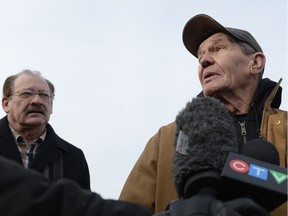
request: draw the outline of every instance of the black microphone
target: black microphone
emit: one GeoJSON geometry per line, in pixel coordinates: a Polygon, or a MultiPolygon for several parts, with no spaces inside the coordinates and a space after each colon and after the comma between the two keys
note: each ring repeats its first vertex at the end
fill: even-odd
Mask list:
{"type": "Polygon", "coordinates": [[[199,97],[191,99],[193,100],[187,103],[186,107],[176,116],[176,138],[175,147],[176,151],[173,158],[173,178],[176,190],[178,194],[179,198],[188,198],[200,193],[205,193],[222,200],[228,200],[227,193],[223,193],[224,186],[220,175],[229,152],[239,152],[238,146],[236,140],[237,134],[235,125],[233,120],[225,106],[217,99],[211,97],[199,97]]]}
{"type": "Polygon", "coordinates": [[[241,147],[240,154],[233,153],[229,153],[225,165],[221,174],[223,180],[233,195],[232,198],[241,197],[248,197],[252,199],[262,206],[266,211],[270,212],[282,204],[287,201],[287,169],[283,168],[279,166],[280,163],[279,154],[275,146],[271,143],[263,139],[255,139],[249,141],[241,147]]]}
{"type": "Polygon", "coordinates": [[[269,142],[266,140],[258,138],[258,139],[249,140],[246,144],[242,145],[240,149],[240,154],[244,155],[251,158],[259,160],[276,165],[280,166],[280,160],[278,151],[276,147],[270,142],[269,142]]]}

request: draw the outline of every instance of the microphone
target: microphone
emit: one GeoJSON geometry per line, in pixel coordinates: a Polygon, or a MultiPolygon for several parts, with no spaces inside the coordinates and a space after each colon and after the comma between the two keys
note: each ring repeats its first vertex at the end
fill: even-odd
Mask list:
{"type": "Polygon", "coordinates": [[[227,157],[231,152],[235,153],[239,153],[238,145],[236,140],[237,134],[235,125],[233,120],[225,106],[217,99],[212,97],[198,97],[192,99],[180,113],[176,116],[176,126],[175,153],[173,157],[172,173],[176,191],[180,199],[170,202],[165,212],[155,214],[154,216],[182,216],[194,215],[237,216],[241,215],[250,216],[260,215],[263,216],[268,214],[263,208],[251,199],[234,196],[233,190],[230,194],[230,189],[222,179],[221,174],[227,157]]]}
{"type": "MultiPolygon", "coordinates": [[[[239,149],[236,139],[237,135],[235,124],[232,118],[226,108],[218,99],[211,97],[197,97],[188,102],[186,106],[176,117],[176,126],[175,153],[173,157],[172,174],[176,191],[180,199],[187,199],[197,195],[207,195],[227,203],[230,202],[238,203],[240,208],[261,210],[254,205],[248,206],[244,204],[247,200],[254,201],[267,211],[271,211],[283,203],[287,200],[287,170],[278,166],[279,162],[279,155],[274,145],[264,140],[260,139],[252,140],[248,142],[239,149]],[[237,170],[232,170],[229,162],[238,158],[246,162],[254,174],[248,175],[247,170],[244,174],[237,170]],[[274,176],[273,185],[270,177],[267,182],[262,182],[254,176],[262,174],[261,166],[269,170],[269,176],[274,176]],[[254,164],[258,165],[261,167],[254,166],[254,164]]],[[[237,168],[242,169],[238,162],[233,165],[237,168]]]]}
{"type": "Polygon", "coordinates": [[[233,193],[235,197],[249,197],[254,200],[269,212],[273,210],[282,204],[287,201],[287,169],[280,167],[279,153],[273,144],[263,139],[255,139],[249,141],[241,147],[240,154],[233,153],[229,153],[225,165],[221,174],[223,180],[233,193]]]}
{"type": "Polygon", "coordinates": [[[258,138],[258,139],[249,140],[247,143],[242,146],[240,150],[240,154],[244,155],[251,158],[263,161],[269,163],[279,166],[280,164],[280,160],[278,151],[275,146],[271,143],[263,139],[258,138]]]}
{"type": "Polygon", "coordinates": [[[233,120],[225,106],[217,99],[213,97],[195,97],[192,101],[187,103],[186,107],[176,116],[176,140],[175,147],[176,151],[173,158],[173,164],[172,171],[175,188],[179,198],[188,198],[200,193],[205,193],[224,200],[228,200],[227,193],[223,193],[224,187],[220,174],[223,168],[229,152],[239,153],[238,146],[236,140],[237,134],[235,125],[233,120]]]}

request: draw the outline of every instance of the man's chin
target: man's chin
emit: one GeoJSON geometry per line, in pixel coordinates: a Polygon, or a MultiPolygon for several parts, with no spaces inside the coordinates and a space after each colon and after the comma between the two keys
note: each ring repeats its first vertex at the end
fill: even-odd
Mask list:
{"type": "Polygon", "coordinates": [[[45,119],[41,118],[29,118],[31,119],[27,119],[24,124],[25,124],[27,128],[27,126],[32,127],[40,127],[47,124],[47,121],[45,119]]]}
{"type": "Polygon", "coordinates": [[[204,95],[207,96],[212,96],[210,97],[214,96],[216,91],[210,90],[203,90],[204,95]]]}
{"type": "Polygon", "coordinates": [[[209,85],[203,86],[203,92],[205,96],[213,96],[221,92],[221,89],[224,89],[219,87],[221,86],[217,85],[211,85],[207,84],[209,85]]]}

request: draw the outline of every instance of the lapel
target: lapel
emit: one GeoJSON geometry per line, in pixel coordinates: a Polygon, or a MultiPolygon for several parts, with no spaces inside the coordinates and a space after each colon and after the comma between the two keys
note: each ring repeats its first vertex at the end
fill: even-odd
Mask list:
{"type": "Polygon", "coordinates": [[[31,168],[40,171],[51,163],[57,160],[61,157],[61,151],[63,151],[63,149],[61,141],[52,128],[48,123],[46,129],[47,127],[46,135],[45,139],[41,145],[31,165],[31,168]]]}
{"type": "Polygon", "coordinates": [[[4,156],[6,158],[11,159],[19,163],[23,166],[22,160],[13,135],[9,127],[7,116],[6,116],[0,120],[0,155],[4,156]]]}

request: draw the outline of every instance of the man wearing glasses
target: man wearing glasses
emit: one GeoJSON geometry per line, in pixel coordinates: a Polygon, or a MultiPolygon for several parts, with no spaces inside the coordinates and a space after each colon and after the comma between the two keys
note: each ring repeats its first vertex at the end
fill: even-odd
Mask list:
{"type": "Polygon", "coordinates": [[[72,145],[61,138],[56,134],[51,126],[48,122],[52,113],[53,102],[55,89],[53,84],[48,80],[42,77],[40,73],[36,71],[25,70],[15,75],[9,76],[5,81],[3,87],[2,108],[7,115],[0,120],[0,155],[20,163],[26,168],[36,170],[44,175],[54,182],[60,179],[66,178],[74,180],[83,188],[90,190],[90,181],[88,165],[82,150],[72,145]]]}

